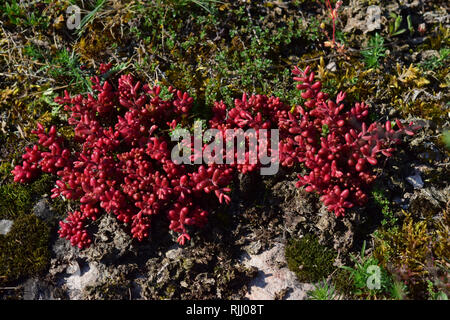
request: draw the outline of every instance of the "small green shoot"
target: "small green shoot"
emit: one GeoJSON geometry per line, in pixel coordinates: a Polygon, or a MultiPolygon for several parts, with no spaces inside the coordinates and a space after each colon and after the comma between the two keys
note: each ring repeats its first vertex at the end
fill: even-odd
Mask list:
{"type": "Polygon", "coordinates": [[[307,292],[307,296],[309,300],[336,300],[337,296],[335,288],[326,281],[324,280],[315,285],[314,289],[307,292]]]}
{"type": "Polygon", "coordinates": [[[106,1],[107,0],[97,0],[97,2],[95,8],[91,11],[81,20],[79,28],[77,34],[80,37],[83,33],[86,27],[91,23],[92,23],[95,18],[95,17],[100,10],[104,5],[106,1]]]}
{"type": "Polygon", "coordinates": [[[364,58],[365,63],[368,68],[374,68],[374,67],[378,68],[379,66],[379,59],[385,56],[385,53],[386,49],[384,46],[384,38],[378,33],[376,33],[369,41],[368,48],[364,50],[361,52],[364,58]]]}
{"type": "Polygon", "coordinates": [[[387,291],[390,286],[390,280],[385,269],[379,266],[378,260],[371,255],[369,256],[365,256],[366,247],[366,243],[364,240],[359,259],[353,255],[349,255],[354,263],[354,267],[342,266],[340,267],[350,273],[350,277],[353,281],[353,285],[355,289],[354,294],[357,296],[363,296],[374,297],[377,295],[387,291]],[[371,279],[375,280],[378,275],[378,281],[379,287],[369,288],[369,283],[371,283],[371,279]]]}
{"type": "MultiPolygon", "coordinates": [[[[388,15],[395,20],[389,23],[389,33],[391,37],[397,36],[402,34],[406,32],[406,29],[399,29],[403,20],[402,16],[396,14],[392,12],[388,15]]],[[[408,16],[409,18],[409,22],[410,20],[410,16],[408,16]]]]}
{"type": "Polygon", "coordinates": [[[429,280],[427,280],[428,288],[427,286],[427,291],[429,295],[429,300],[448,300],[448,297],[444,292],[440,291],[435,291],[433,282],[432,282],[429,280]]]}

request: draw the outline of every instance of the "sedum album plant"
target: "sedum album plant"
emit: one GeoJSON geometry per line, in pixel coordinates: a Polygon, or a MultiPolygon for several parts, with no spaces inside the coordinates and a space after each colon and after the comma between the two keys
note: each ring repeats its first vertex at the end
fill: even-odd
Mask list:
{"type": "MultiPolygon", "coordinates": [[[[213,108],[213,116],[209,123],[211,128],[219,130],[221,134],[225,139],[225,144],[233,144],[234,137],[227,135],[226,131],[238,132],[238,130],[246,131],[248,134],[241,143],[245,144],[245,154],[241,155],[237,154],[237,150],[234,151],[234,162],[231,166],[242,173],[252,172],[266,165],[272,166],[276,162],[275,169],[269,174],[275,174],[278,170],[278,165],[280,162],[278,148],[278,142],[279,138],[289,135],[287,123],[289,116],[290,107],[275,96],[269,97],[262,95],[253,95],[248,98],[245,92],[241,99],[235,99],[234,106],[230,109],[222,102],[216,102],[213,108]],[[252,148],[249,141],[252,134],[258,139],[259,144],[252,148]],[[277,130],[278,135],[277,139],[272,139],[273,129],[277,130]],[[245,159],[244,164],[238,161],[239,156],[245,159]],[[263,164],[261,160],[265,160],[263,164]]],[[[225,157],[225,153],[221,155],[225,157]]]]}
{"type": "Polygon", "coordinates": [[[81,249],[88,246],[92,241],[85,228],[90,220],[96,220],[105,212],[114,215],[120,221],[130,226],[131,235],[140,241],[148,237],[152,216],[165,213],[170,222],[170,229],[181,234],[177,241],[182,244],[191,238],[187,232],[187,226],[203,227],[207,221],[208,212],[201,204],[205,194],[215,193],[221,201],[230,201],[226,193],[230,191],[227,187],[232,177],[230,168],[213,165],[187,166],[171,162],[169,145],[170,141],[168,133],[171,127],[182,121],[182,117],[189,113],[193,100],[188,94],[169,87],[170,98],[165,100],[160,97],[161,87],[150,87],[137,82],[129,75],[123,75],[118,81],[117,90],[108,81],[101,84],[98,77],[92,78],[95,95],[70,97],[68,93],[56,99],[71,114],[67,122],[74,127],[76,150],[69,150],[53,125],[47,132],[41,124],[34,132],[39,138],[37,145],[27,149],[23,157],[23,164],[16,166],[12,172],[16,182],[24,183],[34,178],[42,171],[56,174],[59,178],[52,192],[52,198],[60,196],[80,202],[79,210],[68,214],[66,221],[61,221],[59,234],[81,249]]]}
{"type": "MultiPolygon", "coordinates": [[[[69,112],[68,122],[74,129],[74,139],[69,145],[58,133],[54,125],[47,131],[40,123],[33,132],[38,138],[38,144],[26,148],[22,164],[16,166],[12,172],[16,182],[27,183],[42,172],[56,174],[58,179],[52,193],[52,198],[61,197],[80,201],[79,210],[69,213],[65,221],[61,221],[59,235],[80,248],[88,247],[93,242],[85,227],[105,213],[111,214],[128,226],[133,237],[140,241],[148,237],[152,218],[156,215],[165,215],[170,222],[169,228],[180,234],[177,241],[182,245],[189,239],[188,226],[203,227],[207,222],[208,213],[205,203],[205,195],[212,194],[221,202],[230,203],[229,189],[235,170],[246,174],[260,167],[261,163],[250,163],[250,151],[245,152],[243,164],[219,164],[215,162],[189,165],[172,161],[170,132],[181,125],[187,125],[193,100],[188,94],[169,87],[169,98],[161,98],[161,88],[142,84],[130,75],[123,75],[118,80],[117,87],[106,81],[101,83],[99,76],[92,79],[94,94],[70,96],[66,90],[65,96],[54,99],[69,112]]],[[[396,129],[389,121],[382,125],[377,123],[367,124],[368,106],[361,102],[347,110],[344,106],[345,93],[340,92],[334,101],[321,91],[322,84],[314,79],[314,74],[308,66],[303,72],[296,67],[293,72],[306,103],[292,108],[275,97],[256,95],[236,99],[233,107],[229,110],[223,102],[215,102],[209,127],[223,132],[229,129],[251,129],[259,137],[261,129],[278,129],[280,139],[276,149],[271,140],[262,146],[266,154],[278,153],[277,161],[283,166],[292,167],[300,162],[311,172],[299,176],[298,186],[306,186],[306,190],[318,192],[324,204],[338,216],[344,215],[346,209],[366,204],[369,187],[375,179],[372,169],[378,162],[380,157],[390,157],[403,134],[412,135],[417,128],[410,123],[407,127],[396,120],[396,129]]],[[[100,71],[105,74],[111,66],[101,65],[100,71]]]]}
{"type": "Polygon", "coordinates": [[[343,216],[347,208],[365,205],[368,199],[367,194],[376,177],[371,169],[378,164],[380,157],[391,157],[395,150],[393,146],[400,143],[403,135],[414,135],[414,131],[420,128],[411,122],[407,127],[396,119],[395,126],[388,120],[384,125],[376,122],[367,124],[368,106],[364,103],[356,103],[351,109],[346,109],[343,102],[347,94],[340,92],[335,100],[331,100],[326,93],[321,91],[322,85],[320,81],[314,81],[315,74],[308,67],[303,71],[296,67],[293,71],[298,89],[303,91],[301,95],[306,101],[303,106],[296,106],[296,115],[301,116],[293,122],[290,130],[294,135],[292,139],[293,156],[309,170],[309,174],[298,176],[299,180],[297,186],[306,186],[305,190],[309,192],[315,191],[321,195],[321,201],[337,216],[343,216]]]}

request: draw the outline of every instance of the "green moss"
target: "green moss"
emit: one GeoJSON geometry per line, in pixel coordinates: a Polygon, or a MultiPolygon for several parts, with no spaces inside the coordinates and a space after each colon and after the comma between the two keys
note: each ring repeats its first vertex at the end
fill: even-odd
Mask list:
{"type": "Polygon", "coordinates": [[[410,114],[414,116],[433,121],[438,124],[442,124],[445,122],[448,111],[442,102],[427,102],[418,100],[413,103],[404,104],[402,110],[401,110],[404,116],[408,116],[410,114]]]}
{"type": "Polygon", "coordinates": [[[32,210],[34,202],[39,199],[42,195],[48,192],[54,182],[54,178],[50,175],[44,174],[37,180],[29,184],[25,184],[11,183],[0,186],[0,219],[13,219],[14,223],[10,232],[6,235],[0,235],[0,283],[14,281],[22,277],[30,276],[43,271],[47,267],[50,257],[49,245],[50,237],[50,227],[33,215],[28,213],[32,210]]]}
{"type": "Polygon", "coordinates": [[[30,208],[32,203],[30,195],[28,188],[24,185],[12,184],[9,184],[0,186],[0,218],[7,218],[11,219],[14,218],[21,213],[30,208]]]}
{"type": "Polygon", "coordinates": [[[328,276],[335,268],[333,264],[337,254],[334,250],[328,248],[320,244],[315,236],[311,235],[307,235],[299,240],[295,239],[290,241],[285,250],[285,254],[289,269],[295,273],[300,281],[315,282],[319,281],[328,276]]]}
{"type": "Polygon", "coordinates": [[[353,285],[353,281],[349,281],[350,277],[350,272],[346,270],[342,269],[338,269],[333,278],[332,283],[333,283],[336,290],[338,292],[347,296],[350,296],[352,292],[354,289],[353,285]]]}
{"type": "Polygon", "coordinates": [[[395,225],[398,219],[396,218],[395,213],[392,209],[391,207],[392,207],[390,202],[385,193],[381,188],[382,187],[377,186],[371,191],[374,204],[379,208],[383,216],[382,225],[385,226],[390,226],[395,225]]]}
{"type": "Polygon", "coordinates": [[[415,299],[423,299],[428,280],[437,284],[444,293],[449,294],[448,285],[448,258],[450,250],[450,207],[447,207],[443,212],[431,215],[422,213],[426,218],[423,220],[414,219],[414,215],[409,212],[404,212],[404,216],[401,223],[389,229],[383,228],[377,232],[375,239],[374,256],[380,262],[381,266],[388,270],[396,276],[406,282],[410,296],[415,299]]]}
{"type": "MultiPolygon", "coordinates": [[[[61,220],[62,220],[67,216],[68,208],[68,203],[70,203],[71,202],[67,200],[63,200],[61,197],[57,197],[59,198],[52,199],[50,203],[52,210],[55,214],[55,218],[61,220]]],[[[76,202],[74,201],[72,202],[73,206],[76,206],[76,202]]]]}
{"type": "Polygon", "coordinates": [[[16,280],[22,277],[30,276],[44,271],[48,265],[50,258],[49,244],[50,238],[50,228],[43,222],[33,215],[27,214],[23,214],[16,218],[10,232],[6,235],[0,235],[0,284],[16,280]]]}
{"type": "Polygon", "coordinates": [[[450,151],[450,130],[445,130],[440,137],[440,141],[439,139],[438,144],[442,145],[443,146],[448,150],[446,151],[450,151]]]}
{"type": "Polygon", "coordinates": [[[45,174],[31,184],[26,184],[11,183],[0,186],[0,218],[7,219],[13,219],[19,215],[30,211],[33,203],[36,199],[49,191],[54,179],[51,175],[45,174]]]}
{"type": "Polygon", "coordinates": [[[29,185],[28,186],[30,193],[34,194],[38,196],[41,196],[46,193],[49,192],[51,187],[54,183],[54,176],[53,176],[49,174],[43,174],[40,178],[36,180],[29,185]]]}

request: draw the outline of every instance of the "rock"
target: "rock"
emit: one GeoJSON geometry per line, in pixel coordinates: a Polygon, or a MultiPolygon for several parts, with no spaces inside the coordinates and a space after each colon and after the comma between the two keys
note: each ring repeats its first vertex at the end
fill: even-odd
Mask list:
{"type": "Polygon", "coordinates": [[[203,285],[212,286],[214,285],[216,281],[211,277],[210,276],[208,273],[204,272],[205,273],[199,273],[195,278],[195,282],[196,282],[203,285]]]}
{"type": "Polygon", "coordinates": [[[422,189],[424,185],[424,183],[421,177],[420,172],[416,170],[414,175],[407,177],[406,180],[408,182],[415,188],[413,189],[422,189]]]}
{"type": "Polygon", "coordinates": [[[321,216],[317,224],[317,227],[320,231],[325,232],[325,231],[330,229],[335,228],[336,222],[336,220],[328,213],[330,212],[323,212],[323,213],[319,215],[321,216]]]}
{"type": "Polygon", "coordinates": [[[249,245],[245,247],[245,249],[249,254],[254,255],[258,254],[261,250],[262,249],[262,245],[260,240],[256,241],[252,241],[249,245]]]}
{"type": "Polygon", "coordinates": [[[24,291],[23,300],[55,300],[54,293],[53,295],[54,287],[45,282],[34,278],[31,278],[25,282],[24,287],[24,291]]]}
{"type": "Polygon", "coordinates": [[[272,194],[279,202],[277,205],[283,213],[283,217],[284,223],[283,230],[290,234],[290,236],[297,237],[308,233],[315,232],[321,243],[331,246],[344,253],[351,249],[354,239],[355,231],[359,233],[359,228],[358,215],[353,212],[349,212],[344,218],[339,219],[322,204],[314,193],[307,192],[302,188],[295,187],[295,181],[283,181],[274,185],[272,189],[272,194]]]}
{"type": "Polygon", "coordinates": [[[366,1],[360,0],[350,0],[350,3],[342,9],[342,14],[340,14],[340,17],[347,17],[346,25],[342,31],[346,33],[351,33],[357,30],[361,30],[364,34],[382,28],[382,23],[384,23],[382,15],[382,11],[380,6],[373,5],[366,8],[366,1]]]}
{"type": "Polygon", "coordinates": [[[179,246],[175,244],[176,248],[171,249],[166,252],[165,256],[170,260],[175,260],[180,257],[183,253],[183,249],[176,246],[179,246]]]}
{"type": "Polygon", "coordinates": [[[424,37],[415,37],[410,40],[411,44],[415,46],[423,43],[428,38],[424,37]]]}
{"type": "Polygon", "coordinates": [[[48,202],[45,198],[44,198],[37,202],[33,209],[34,214],[41,219],[47,222],[51,222],[54,216],[54,214],[51,209],[48,202]]]}
{"type": "Polygon", "coordinates": [[[378,6],[372,5],[367,8],[366,23],[366,29],[364,33],[370,32],[379,29],[381,29],[381,8],[378,6]]]}
{"type": "Polygon", "coordinates": [[[415,0],[411,1],[411,3],[408,3],[408,0],[404,5],[408,8],[417,8],[420,4],[421,6],[421,1],[419,0],[415,0]]]}
{"type": "Polygon", "coordinates": [[[282,15],[282,9],[278,7],[274,9],[274,12],[278,15],[282,15]]]}
{"type": "Polygon", "coordinates": [[[312,284],[299,283],[294,273],[287,268],[284,253],[284,245],[280,243],[276,243],[274,247],[257,255],[251,255],[242,257],[243,263],[249,267],[255,267],[259,270],[256,278],[251,281],[249,285],[249,290],[245,297],[251,300],[272,300],[279,298],[289,300],[299,300],[306,299],[308,291],[314,288],[312,284]],[[285,294],[280,295],[280,291],[285,294]]]}
{"type": "Polygon", "coordinates": [[[95,264],[93,263],[88,263],[82,266],[79,265],[78,262],[74,262],[67,268],[66,272],[72,274],[65,279],[65,285],[67,289],[67,294],[71,300],[79,300],[84,298],[83,293],[86,287],[95,285],[94,284],[98,281],[100,274],[95,264]]]}
{"type": "Polygon", "coordinates": [[[385,7],[386,11],[388,12],[392,12],[396,14],[400,14],[400,6],[398,2],[396,1],[390,1],[385,7]]]}
{"type": "Polygon", "coordinates": [[[126,254],[129,253],[132,247],[132,238],[124,230],[116,218],[110,215],[106,215],[102,217],[98,226],[98,231],[93,236],[96,240],[95,245],[91,246],[82,252],[82,256],[86,258],[90,261],[100,261],[104,263],[111,264],[118,260],[126,254]]]}
{"type": "Polygon", "coordinates": [[[66,273],[69,274],[77,276],[79,276],[81,275],[81,271],[80,266],[78,262],[74,260],[75,261],[72,261],[66,269],[66,273]]]}
{"type": "Polygon", "coordinates": [[[182,267],[187,271],[191,270],[192,268],[195,264],[195,263],[194,259],[190,258],[185,258],[183,262],[182,267]]]}
{"type": "Polygon", "coordinates": [[[413,194],[410,199],[410,211],[417,215],[421,217],[425,217],[436,214],[442,211],[445,207],[450,197],[450,186],[445,187],[447,188],[442,189],[438,189],[434,187],[424,188],[417,190],[413,194]]]}
{"type": "Polygon", "coordinates": [[[432,11],[426,12],[423,14],[423,18],[426,24],[431,24],[429,25],[436,24],[446,24],[450,23],[450,16],[445,10],[447,9],[443,8],[441,12],[437,11],[432,11]]]}
{"type": "Polygon", "coordinates": [[[346,26],[344,27],[343,32],[353,32],[356,30],[360,30],[362,26],[364,29],[365,25],[365,20],[366,12],[362,10],[361,9],[361,5],[360,0],[352,0],[350,4],[342,9],[344,15],[348,16],[346,26]]]}
{"type": "Polygon", "coordinates": [[[393,198],[393,202],[400,206],[401,208],[405,210],[409,208],[409,199],[410,195],[407,193],[405,193],[403,197],[396,196],[393,198]]]}
{"type": "Polygon", "coordinates": [[[64,261],[68,261],[72,259],[79,253],[79,249],[76,247],[72,246],[68,240],[62,238],[58,238],[55,242],[52,247],[52,251],[56,259],[57,260],[64,261]]]}
{"type": "Polygon", "coordinates": [[[14,223],[14,221],[5,219],[1,220],[0,221],[0,235],[4,235],[8,234],[12,227],[14,223]]]}
{"type": "Polygon", "coordinates": [[[421,57],[423,61],[430,60],[428,59],[435,58],[440,58],[440,55],[438,51],[436,50],[425,50],[421,52],[421,57]]]}
{"type": "Polygon", "coordinates": [[[314,223],[313,227],[318,229],[317,236],[320,243],[325,245],[332,246],[336,251],[340,251],[342,253],[347,253],[353,246],[355,236],[355,232],[359,232],[357,228],[363,228],[364,223],[360,222],[358,218],[363,213],[357,212],[357,208],[348,211],[344,217],[338,218],[322,204],[316,215],[319,219],[314,223]]]}
{"type": "Polygon", "coordinates": [[[241,197],[245,198],[249,198],[251,199],[253,198],[261,195],[261,189],[263,185],[261,181],[261,175],[257,172],[251,172],[247,174],[238,173],[239,185],[239,191],[241,195],[241,197]]]}
{"type": "Polygon", "coordinates": [[[327,63],[326,69],[332,72],[334,72],[338,69],[337,68],[336,62],[333,61],[331,62],[328,64],[327,63]]]}
{"type": "Polygon", "coordinates": [[[295,234],[303,226],[310,214],[316,211],[313,200],[311,202],[311,195],[302,189],[295,186],[295,182],[291,181],[284,181],[276,184],[272,189],[273,195],[280,201],[279,206],[283,213],[284,225],[284,229],[291,234],[295,234]]]}

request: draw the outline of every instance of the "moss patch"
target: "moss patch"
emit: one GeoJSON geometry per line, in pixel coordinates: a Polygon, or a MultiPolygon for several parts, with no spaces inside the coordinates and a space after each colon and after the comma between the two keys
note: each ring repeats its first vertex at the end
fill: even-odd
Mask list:
{"type": "Polygon", "coordinates": [[[290,241],[285,250],[285,254],[289,269],[295,273],[300,281],[311,282],[317,282],[328,276],[335,268],[333,264],[337,254],[334,250],[328,248],[322,245],[318,242],[317,238],[312,235],[307,235],[299,240],[295,239],[290,241]]]}
{"type": "Polygon", "coordinates": [[[333,283],[336,290],[338,292],[347,296],[350,296],[352,292],[354,289],[353,285],[353,281],[349,281],[351,275],[349,271],[343,269],[339,269],[336,273],[333,278],[333,283]]]}
{"type": "Polygon", "coordinates": [[[27,186],[14,184],[9,184],[0,186],[0,218],[15,218],[18,214],[23,212],[31,207],[31,198],[27,186]]]}
{"type": "Polygon", "coordinates": [[[30,184],[25,185],[14,183],[7,184],[0,186],[0,219],[13,219],[20,215],[30,211],[33,203],[36,199],[36,197],[40,197],[44,194],[50,191],[51,186],[54,182],[54,178],[50,175],[44,174],[37,180],[30,184]]]}
{"type": "Polygon", "coordinates": [[[0,235],[0,284],[12,281],[44,271],[48,265],[50,258],[49,244],[50,238],[50,228],[36,217],[29,214],[23,214],[16,218],[10,232],[6,235],[0,235]]]}
{"type": "Polygon", "coordinates": [[[50,241],[50,227],[34,215],[30,214],[34,203],[49,191],[54,182],[54,178],[51,175],[45,174],[32,183],[27,185],[15,183],[4,184],[0,186],[0,219],[10,219],[14,221],[11,231],[6,235],[0,235],[0,283],[6,283],[44,271],[49,263],[50,257],[49,245],[50,241]]]}

